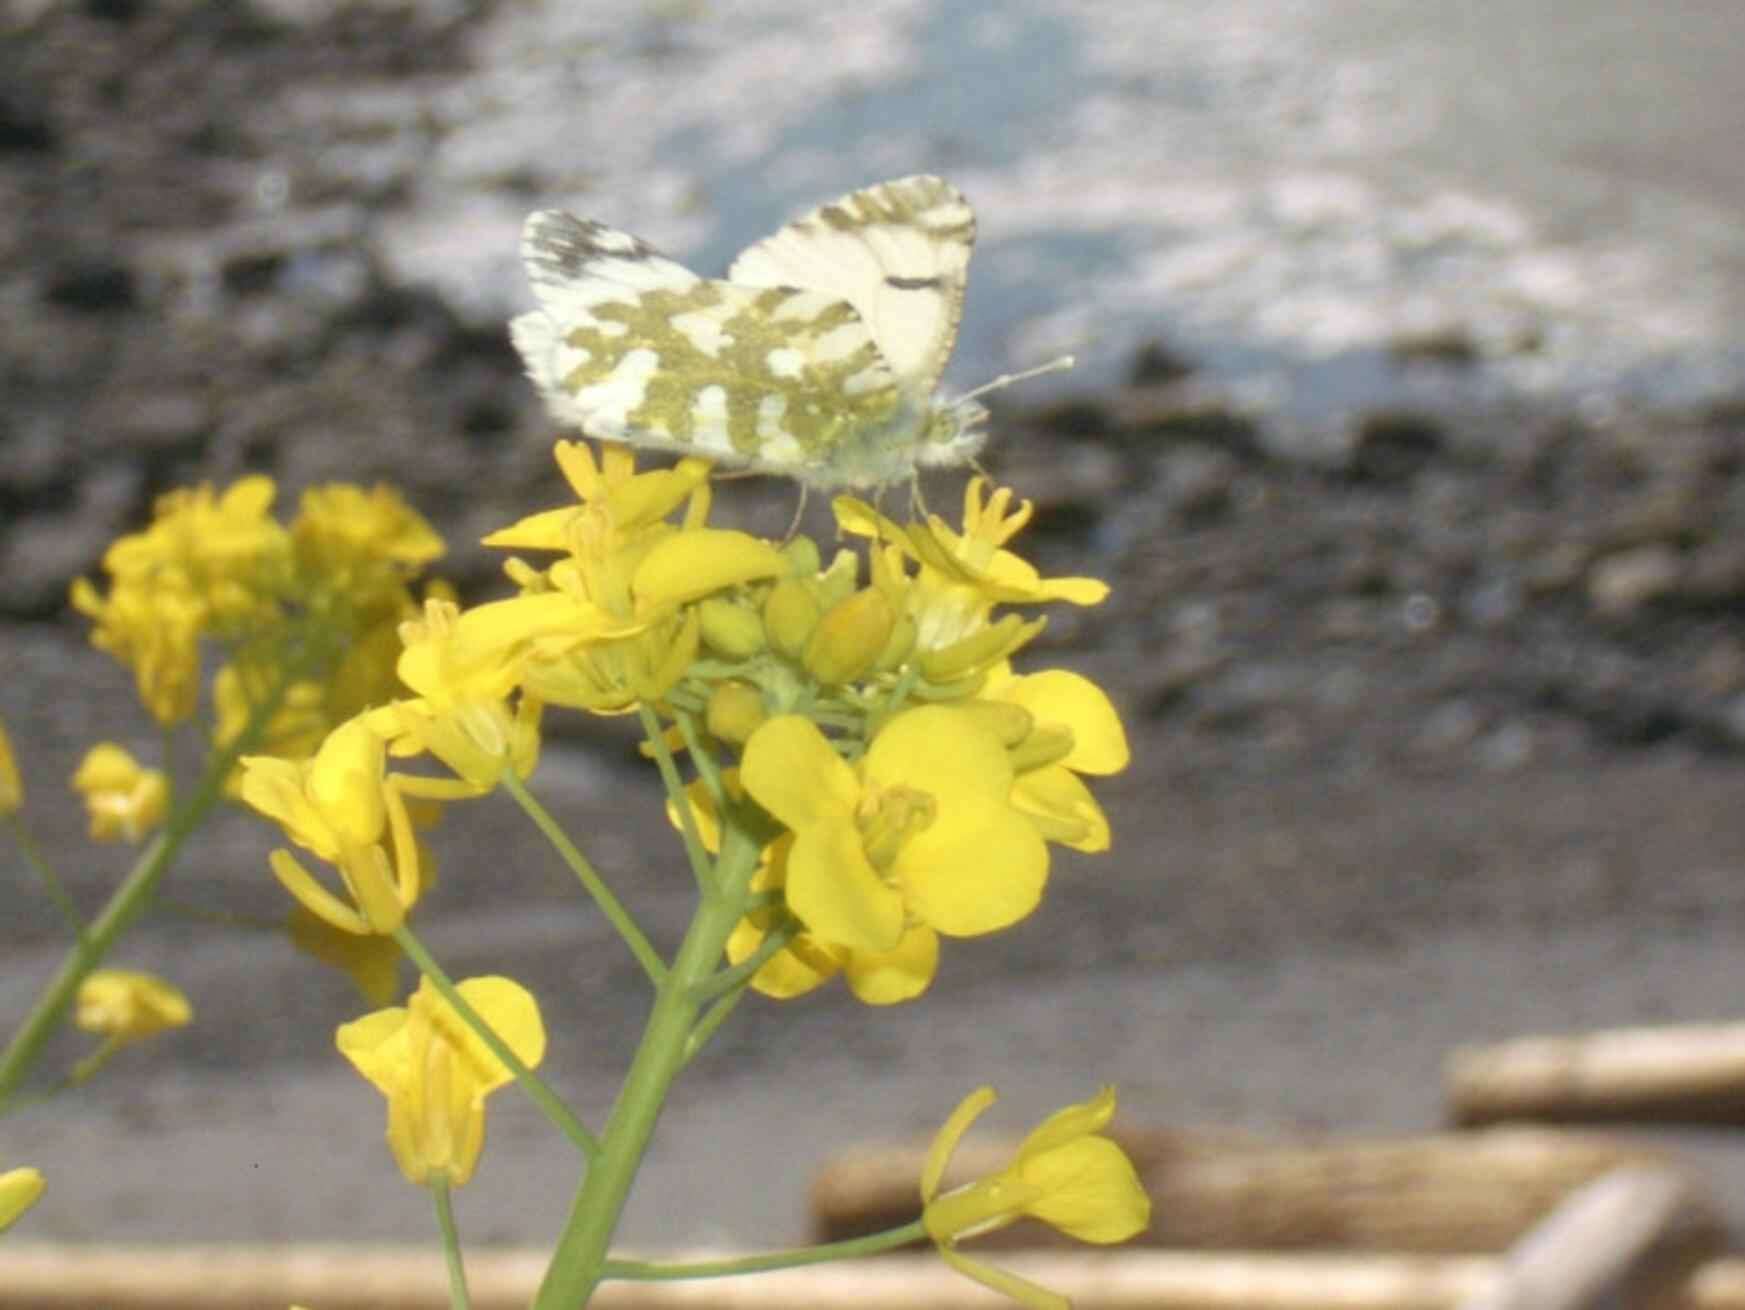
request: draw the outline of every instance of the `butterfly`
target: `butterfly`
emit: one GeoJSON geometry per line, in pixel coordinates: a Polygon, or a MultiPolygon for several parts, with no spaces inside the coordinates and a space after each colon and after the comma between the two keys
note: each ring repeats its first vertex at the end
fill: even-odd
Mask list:
{"type": "Polygon", "coordinates": [[[529,216],[520,249],[539,307],[511,322],[512,340],[554,418],[595,438],[703,457],[746,470],[786,475],[816,489],[879,487],[914,476],[919,467],[960,465],[973,460],[985,441],[986,409],[973,397],[1015,379],[1008,376],[955,400],[936,393],[959,326],[976,225],[973,210],[960,192],[937,176],[915,175],[870,186],[819,207],[740,253],[723,279],[704,279],[630,234],[553,209],[529,216]]]}

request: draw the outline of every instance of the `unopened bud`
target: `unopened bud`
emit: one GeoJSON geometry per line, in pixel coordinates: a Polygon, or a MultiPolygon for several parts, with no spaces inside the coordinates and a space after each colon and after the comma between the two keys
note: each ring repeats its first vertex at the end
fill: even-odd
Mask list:
{"type": "Polygon", "coordinates": [[[972,699],[958,703],[957,708],[997,739],[1002,747],[1010,751],[1031,736],[1036,727],[1034,717],[1027,709],[1013,702],[972,699]]]}
{"type": "Polygon", "coordinates": [[[890,635],[873,666],[880,671],[892,671],[900,667],[913,652],[918,635],[918,625],[913,615],[900,612],[892,626],[890,635]]]}
{"type": "Polygon", "coordinates": [[[996,622],[947,647],[923,653],[917,660],[923,675],[934,684],[949,684],[984,672],[994,664],[1008,657],[1042,630],[1047,620],[1039,618],[1026,623],[1015,615],[1007,615],[996,622]]]}
{"type": "Polygon", "coordinates": [[[743,744],[767,716],[762,695],[757,689],[743,682],[731,681],[717,685],[712,691],[707,704],[705,720],[707,731],[719,740],[738,745],[743,744]]]}
{"type": "Polygon", "coordinates": [[[764,603],[763,620],[769,642],[780,653],[792,657],[804,650],[818,622],[820,609],[809,587],[794,577],[777,581],[764,603]]]}
{"type": "Polygon", "coordinates": [[[831,608],[818,624],[806,648],[803,662],[808,672],[824,685],[840,685],[853,681],[873,667],[890,637],[896,618],[893,608],[879,591],[869,588],[854,593],[831,608]]]}
{"type": "Polygon", "coordinates": [[[744,604],[717,595],[705,599],[697,606],[703,642],[715,653],[729,659],[743,660],[759,653],[765,646],[765,633],[763,623],[756,612],[744,604]]]}

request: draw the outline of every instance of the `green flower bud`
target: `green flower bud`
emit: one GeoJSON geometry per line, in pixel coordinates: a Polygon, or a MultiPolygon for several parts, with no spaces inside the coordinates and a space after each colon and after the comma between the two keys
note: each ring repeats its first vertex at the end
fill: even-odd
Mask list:
{"type": "Polygon", "coordinates": [[[881,672],[889,672],[898,668],[912,655],[918,635],[918,625],[912,614],[899,613],[892,627],[890,635],[873,666],[881,672]]]}
{"type": "Polygon", "coordinates": [[[761,619],[750,606],[718,596],[705,598],[697,607],[703,641],[714,652],[729,659],[740,660],[749,658],[765,648],[765,632],[761,619]]]}
{"type": "Polygon", "coordinates": [[[708,732],[720,740],[741,746],[768,716],[761,693],[754,687],[744,682],[728,681],[717,685],[712,691],[706,708],[705,721],[708,732]]]}
{"type": "Polygon", "coordinates": [[[1026,741],[1036,729],[1035,719],[1027,709],[1013,702],[974,699],[959,703],[957,708],[971,717],[1002,744],[1008,752],[1026,741]]]}
{"type": "Polygon", "coordinates": [[[794,578],[783,578],[774,585],[764,603],[763,620],[768,641],[773,648],[784,655],[795,657],[804,649],[819,619],[820,607],[806,583],[794,578]]]}
{"type": "Polygon", "coordinates": [[[793,575],[797,577],[809,577],[817,574],[821,567],[821,556],[817,545],[810,537],[797,536],[782,547],[781,553],[791,562],[793,575]]]}
{"type": "Polygon", "coordinates": [[[1050,724],[1038,728],[1008,753],[1015,772],[1022,774],[1061,761],[1071,754],[1075,743],[1074,735],[1068,726],[1050,724]]]}
{"type": "Polygon", "coordinates": [[[828,570],[816,579],[817,594],[821,610],[827,610],[849,597],[857,588],[859,575],[859,559],[852,551],[840,550],[834,558],[828,570]]]}
{"type": "Polygon", "coordinates": [[[839,685],[853,681],[872,668],[884,649],[895,625],[896,615],[889,601],[877,590],[868,588],[854,593],[831,608],[820,621],[807,645],[803,662],[807,670],[823,685],[839,685]]]}
{"type": "Polygon", "coordinates": [[[948,684],[984,673],[993,665],[1008,657],[1042,630],[1046,620],[1039,618],[1026,623],[1015,615],[1007,615],[996,622],[947,647],[923,653],[917,660],[923,676],[935,684],[948,684]]]}

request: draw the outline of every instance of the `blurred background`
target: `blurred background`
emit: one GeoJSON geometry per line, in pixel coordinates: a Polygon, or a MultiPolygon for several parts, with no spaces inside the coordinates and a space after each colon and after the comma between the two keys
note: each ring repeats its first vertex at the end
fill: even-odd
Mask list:
{"type": "MultiPolygon", "coordinates": [[[[989,465],[1039,506],[1028,549],[1044,570],[1107,577],[1108,605],[1055,616],[1031,664],[1076,667],[1113,689],[1134,739],[1134,768],[1099,788],[1116,826],[1111,857],[1059,859],[1043,912],[1001,938],[955,944],[921,1004],[871,1013],[834,992],[785,1006],[753,999],[677,1093],[629,1219],[630,1242],[770,1244],[803,1236],[807,1179],[846,1143],[926,1134],[978,1082],[999,1085],[1006,1128],[1116,1081],[1130,1123],[1369,1133],[1427,1130],[1442,1122],[1440,1060],[1455,1043],[1590,1026],[1729,1018],[1738,1009],[1745,831],[1745,363],[1738,330],[1745,307],[1744,25],[1730,0],[1522,0],[1510,5],[1321,0],[570,4],[557,0],[4,0],[0,22],[0,711],[24,754],[35,825],[88,905],[119,877],[125,853],[88,846],[63,782],[96,736],[153,746],[128,684],[64,611],[66,588],[170,486],[269,472],[285,503],[322,480],[393,480],[452,542],[446,570],[475,601],[500,584],[478,536],[567,495],[549,460],[551,431],[506,340],[505,319],[529,304],[515,245],[526,212],[556,204],[639,234],[708,275],[794,214],[869,182],[923,170],[948,176],[976,204],[981,234],[951,383],[958,389],[1071,350],[1080,368],[1000,395],[989,465]]],[[[428,1203],[393,1174],[379,1101],[332,1053],[332,1027],[362,1011],[343,979],[313,976],[285,942],[163,917],[139,930],[117,964],[162,970],[191,993],[197,1026],[118,1060],[95,1085],[0,1125],[0,1158],[52,1173],[32,1236],[92,1240],[423,1239],[428,1203]]],[[[479,806],[442,832],[443,882],[422,923],[453,973],[514,970],[550,1007],[553,1077],[601,1121],[646,1005],[632,964],[507,807],[479,806]]],[[[620,731],[558,726],[537,781],[665,942],[683,930],[689,895],[647,774],[620,731]]],[[[575,1172],[531,1110],[503,1096],[481,1173],[457,1200],[470,1239],[541,1242],[561,1223],[575,1172]]],[[[280,914],[264,826],[237,818],[203,844],[171,894],[204,908],[280,914]]],[[[1,920],[0,1023],[21,1015],[62,951],[56,916],[19,873],[1,920]]],[[[732,487],[723,513],[779,534],[793,493],[756,482],[732,487]]],[[[1674,1137],[1737,1200],[1745,1175],[1723,1137],[1674,1137]]]]}

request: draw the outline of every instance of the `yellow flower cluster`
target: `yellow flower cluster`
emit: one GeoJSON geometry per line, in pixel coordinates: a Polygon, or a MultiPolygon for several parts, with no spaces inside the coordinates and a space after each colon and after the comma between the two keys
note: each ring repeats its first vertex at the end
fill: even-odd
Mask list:
{"type": "MultiPolygon", "coordinates": [[[[511,560],[519,596],[446,615],[426,654],[402,657],[402,678],[421,692],[423,709],[371,718],[376,732],[398,731],[404,748],[428,750],[482,790],[512,754],[524,776],[538,739],[529,717],[546,704],[612,715],[647,708],[670,724],[669,740],[712,756],[737,752],[740,766],[727,779],[777,826],[754,889],[767,894],[728,946],[735,963],[757,954],[768,932],[784,930],[788,943],[762,961],[752,985],[773,996],[796,996],[842,971],[858,997],[881,1005],[918,996],[933,979],[942,936],[971,936],[1007,927],[1036,909],[1047,878],[1050,841],[1092,853],[1109,847],[1109,827],[1082,776],[1117,772],[1128,763],[1126,738],[1108,697],[1086,678],[1061,670],[1018,676],[1009,661],[1043,629],[1044,618],[1005,611],[1052,601],[1094,605],[1108,589],[1090,578],[1045,579],[1006,545],[1030,519],[1030,506],[971,482],[959,530],[934,517],[902,526],[851,497],[833,505],[841,531],[871,539],[865,559],[841,549],[827,563],[809,538],[777,543],[707,525],[711,494],[702,462],[638,474],[629,450],[560,443],[557,457],[579,503],[537,514],[487,539],[488,544],[557,554],[545,568],[511,560]],[[504,698],[515,687],[521,709],[511,715],[504,698]]],[[[714,830],[706,788],[691,793],[701,827],[714,830]]]]}
{"type": "Polygon", "coordinates": [[[72,585],[71,604],[94,622],[93,643],[133,669],[140,701],[166,728],[187,721],[198,709],[202,640],[218,643],[226,661],[214,684],[214,743],[220,746],[235,738],[257,708],[277,694],[281,707],[266,736],[267,750],[294,756],[311,751],[332,725],[391,694],[396,624],[413,609],[407,580],[444,550],[430,526],[390,490],[337,485],[310,490],[289,527],[272,518],[275,485],[266,477],[245,477],[221,493],[207,485],[170,493],[159,499],[150,528],[118,539],[104,555],[107,593],[83,577],[72,585]],[[289,667],[302,674],[287,692],[282,685],[289,667]]]}

